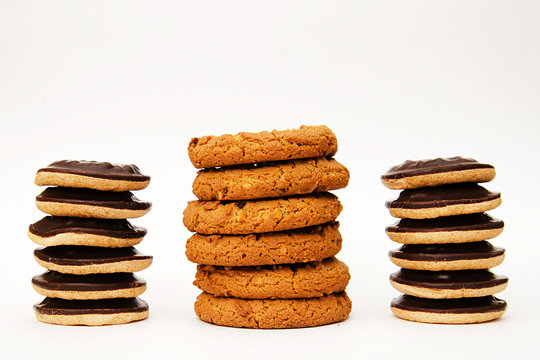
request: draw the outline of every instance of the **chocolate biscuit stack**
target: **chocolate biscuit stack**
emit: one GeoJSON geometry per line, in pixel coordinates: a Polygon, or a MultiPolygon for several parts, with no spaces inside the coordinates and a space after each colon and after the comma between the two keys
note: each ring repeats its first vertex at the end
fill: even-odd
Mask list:
{"type": "Polygon", "coordinates": [[[190,231],[197,232],[187,241],[186,254],[190,261],[199,264],[194,284],[203,291],[195,303],[195,313],[204,321],[224,326],[258,328],[291,328],[315,326],[346,320],[352,305],[344,290],[350,278],[347,266],[334,257],[341,248],[341,237],[336,220],[342,208],[338,198],[327,191],[345,187],[349,179],[349,171],[331,157],[337,152],[337,141],[332,131],[324,126],[303,126],[299,129],[291,130],[204,137],[192,139],[188,149],[189,156],[194,166],[201,169],[193,184],[193,191],[199,200],[189,202],[184,212],[184,224],[190,231]]]}
{"type": "Polygon", "coordinates": [[[36,207],[50,215],[31,225],[28,233],[31,240],[44,247],[34,250],[35,260],[49,271],[32,279],[33,288],[46,298],[34,307],[37,318],[42,322],[65,325],[102,325],[119,324],[146,319],[148,315],[148,304],[136,297],[146,291],[146,282],[132,273],[149,267],[153,257],[139,253],[133,246],[141,242],[146,233],[146,229],[132,225],[125,219],[140,217],[150,210],[151,204],[137,199],[129,190],[145,189],[151,178],[142,174],[135,165],[123,165],[89,161],[57,161],[38,171],[35,180],[36,185],[52,185],[36,197],[36,207]]]}
{"type": "Polygon", "coordinates": [[[395,224],[386,228],[386,232],[392,240],[406,245],[389,253],[391,261],[403,269],[390,276],[390,282],[396,289],[405,294],[392,301],[391,308],[395,315],[406,320],[430,323],[452,323],[456,324],[485,322],[501,317],[506,309],[506,302],[493,296],[507,287],[508,277],[493,274],[489,269],[500,264],[504,259],[504,249],[494,247],[485,240],[498,236],[502,232],[504,225],[502,221],[493,218],[484,212],[495,208],[501,204],[500,193],[488,191],[476,183],[490,181],[496,176],[493,166],[462,157],[454,157],[417,161],[407,161],[390,169],[382,178],[383,184],[389,188],[403,190],[397,199],[386,203],[391,215],[402,219],[395,224]]]}

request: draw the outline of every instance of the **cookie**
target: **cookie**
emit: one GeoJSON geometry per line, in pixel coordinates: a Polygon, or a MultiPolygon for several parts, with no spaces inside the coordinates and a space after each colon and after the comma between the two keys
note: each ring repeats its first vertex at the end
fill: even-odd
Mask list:
{"type": "Polygon", "coordinates": [[[504,290],[507,286],[509,277],[496,275],[487,270],[469,270],[447,271],[427,271],[402,269],[390,276],[390,282],[395,289],[405,294],[425,298],[439,299],[450,298],[479,297],[493,295],[504,290]]]}
{"type": "Polygon", "coordinates": [[[298,263],[321,260],[335,255],[341,250],[342,242],[338,221],[325,224],[294,230],[259,234],[237,235],[208,235],[194,234],[186,243],[186,257],[194,263],[219,266],[253,266],[298,263]]]}
{"type": "Polygon", "coordinates": [[[32,284],[35,290],[40,294],[47,297],[58,298],[70,300],[90,300],[112,298],[129,298],[138,296],[146,290],[146,281],[142,280],[131,273],[96,274],[80,275],[65,274],[54,271],[48,271],[32,278],[32,284]]]}
{"type": "Polygon", "coordinates": [[[131,225],[128,221],[123,219],[119,220],[85,218],[50,216],[46,216],[41,220],[29,226],[29,230],[28,235],[30,239],[39,245],[44,246],[71,245],[77,245],[107,247],[128,247],[140,243],[147,232],[145,228],[131,225]]]}
{"type": "Polygon", "coordinates": [[[184,225],[191,231],[203,234],[246,234],[279,231],[306,227],[334,221],[342,210],[342,206],[335,195],[328,193],[317,193],[293,197],[261,200],[254,200],[227,202],[213,201],[190,201],[184,212],[184,225]]]}
{"type": "Polygon", "coordinates": [[[488,164],[483,164],[473,159],[456,156],[451,158],[440,158],[415,161],[409,160],[388,170],[381,178],[383,184],[389,188],[394,189],[415,189],[415,188],[436,186],[444,184],[471,182],[487,182],[492,180],[496,174],[494,167],[488,164]]]}
{"type": "Polygon", "coordinates": [[[37,319],[46,323],[62,325],[83,325],[96,326],[122,324],[142,320],[147,318],[149,313],[149,308],[147,303],[137,298],[124,298],[92,300],[69,300],[53,298],[46,298],[40,303],[34,305],[34,309],[37,319]]]}
{"type": "Polygon", "coordinates": [[[253,267],[218,267],[206,265],[199,265],[194,284],[204,292],[221,297],[232,297],[248,299],[274,299],[305,298],[318,297],[338,292],[345,290],[350,278],[348,267],[342,262],[333,257],[319,262],[253,267]]]}
{"type": "Polygon", "coordinates": [[[448,244],[404,245],[400,248],[389,252],[390,260],[395,264],[403,268],[415,270],[444,271],[463,270],[488,269],[497,266],[503,262],[505,255],[505,249],[494,247],[487,241],[457,244],[448,244]]]}
{"type": "Polygon", "coordinates": [[[345,291],[334,294],[314,298],[292,299],[276,299],[250,300],[234,298],[218,297],[205,293],[199,295],[195,304],[195,312],[201,320],[218,325],[233,327],[258,328],[276,329],[281,328],[295,328],[310,327],[339,322],[345,320],[351,311],[352,304],[345,291]]]}
{"type": "Polygon", "coordinates": [[[398,222],[386,228],[386,232],[390,239],[399,243],[408,244],[460,243],[481,241],[493,238],[501,234],[504,227],[504,222],[496,219],[484,213],[479,213],[475,214],[459,215],[429,219],[402,219],[398,222]]]}
{"type": "Polygon", "coordinates": [[[207,136],[192,139],[188,147],[188,155],[193,165],[197,168],[206,168],[265,162],[331,156],[337,152],[337,139],[333,132],[326,126],[301,126],[299,129],[253,133],[241,132],[235,135],[207,136]]]}
{"type": "Polygon", "coordinates": [[[41,194],[36,197],[36,206],[42,211],[51,215],[113,219],[137,218],[142,216],[149,212],[151,207],[151,203],[142,201],[138,199],[130,192],[110,192],[87,189],[59,187],[51,187],[44,190],[41,194]]]}
{"type": "Polygon", "coordinates": [[[63,160],[54,162],[44,168],[39,169],[36,175],[35,182],[36,185],[47,185],[67,187],[84,188],[106,191],[123,191],[138,190],[146,188],[150,181],[150,177],[141,173],[139,169],[136,165],[118,164],[114,164],[107,162],[63,160]]]}
{"type": "Polygon", "coordinates": [[[506,310],[507,305],[505,301],[492,296],[470,298],[448,299],[428,299],[410,296],[411,295],[403,295],[391,301],[391,309],[395,315],[403,319],[417,322],[447,324],[462,324],[479,323],[494,320],[502,316],[506,310]]]}
{"type": "Polygon", "coordinates": [[[346,187],[349,180],[349,172],[343,165],[333,159],[328,159],[322,158],[295,160],[280,162],[247,165],[214,169],[200,170],[193,184],[193,192],[199,200],[241,200],[282,197],[334,190],[346,187]]]}
{"type": "Polygon", "coordinates": [[[402,218],[423,219],[475,213],[479,213],[496,208],[501,204],[501,195],[497,192],[491,192],[484,188],[474,183],[462,183],[458,184],[443,185],[436,187],[430,187],[408,190],[403,190],[397,199],[393,201],[387,201],[386,205],[392,216],[402,218]]]}
{"type": "Polygon", "coordinates": [[[53,247],[39,248],[34,251],[34,257],[39,264],[49,270],[78,275],[101,273],[134,272],[140,271],[150,266],[152,262],[152,256],[144,255],[139,252],[133,247],[117,248],[92,247],[88,246],[72,246],[62,245],[53,247]]]}

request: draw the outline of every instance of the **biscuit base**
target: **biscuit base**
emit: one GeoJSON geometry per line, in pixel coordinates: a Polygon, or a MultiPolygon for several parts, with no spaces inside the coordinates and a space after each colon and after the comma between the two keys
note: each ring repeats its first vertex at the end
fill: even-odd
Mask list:
{"type": "Polygon", "coordinates": [[[66,216],[90,218],[113,219],[118,219],[137,218],[142,216],[149,212],[150,208],[142,210],[119,209],[87,205],[42,201],[36,201],[36,205],[38,209],[48,214],[58,216],[66,216]]]}
{"type": "Polygon", "coordinates": [[[500,205],[502,201],[501,197],[496,199],[470,204],[459,204],[440,207],[423,208],[419,209],[405,208],[389,208],[390,214],[394,217],[399,218],[422,219],[436,218],[438,217],[460,215],[478,213],[494,209],[500,205]]]}
{"type": "Polygon", "coordinates": [[[487,322],[500,318],[505,312],[505,310],[492,312],[480,313],[437,313],[414,311],[405,310],[391,307],[392,312],[398,317],[402,319],[417,322],[443,324],[469,324],[487,322]]]}
{"type": "Polygon", "coordinates": [[[33,287],[36,292],[46,297],[59,298],[69,300],[95,300],[113,298],[128,298],[137,297],[146,291],[146,285],[133,288],[99,291],[77,291],[55,290],[45,289],[32,284],[33,287]]]}
{"type": "Polygon", "coordinates": [[[84,265],[60,265],[50,262],[44,261],[34,256],[35,259],[39,265],[49,270],[56,271],[63,273],[81,275],[89,274],[106,273],[129,272],[137,272],[145,269],[151,265],[153,259],[146,259],[122,261],[111,263],[84,265]]]}
{"type": "Polygon", "coordinates": [[[150,311],[144,311],[142,312],[125,312],[114,314],[93,314],[71,315],[54,315],[42,314],[35,312],[35,314],[38,320],[45,323],[60,325],[81,325],[94,326],[113,325],[124,324],[147,319],[150,311]]]}
{"type": "Polygon", "coordinates": [[[111,191],[118,192],[145,189],[151,180],[143,181],[116,180],[73,174],[45,171],[41,171],[37,173],[35,180],[35,184],[39,186],[57,186],[77,188],[86,188],[104,191],[111,191]]]}
{"type": "Polygon", "coordinates": [[[33,242],[39,245],[47,247],[51,246],[66,245],[89,246],[103,247],[116,248],[133,246],[139,244],[143,239],[143,237],[135,238],[117,238],[100,235],[85,233],[63,233],[48,237],[42,237],[34,234],[29,231],[28,236],[33,242]]]}
{"type": "Polygon", "coordinates": [[[491,287],[474,289],[445,289],[421,287],[402,284],[391,280],[390,283],[394,288],[404,294],[423,298],[440,299],[462,298],[467,297],[479,297],[496,294],[506,289],[508,283],[503,284],[491,287]]]}
{"type": "Polygon", "coordinates": [[[391,261],[398,266],[406,269],[417,270],[440,271],[466,270],[489,269],[499,265],[504,261],[505,254],[489,258],[485,258],[465,260],[441,261],[414,261],[391,257],[390,258],[391,261]]]}
{"type": "Polygon", "coordinates": [[[481,183],[492,181],[496,174],[495,169],[491,168],[480,168],[478,169],[471,169],[438,173],[413,176],[396,179],[382,179],[382,183],[388,188],[397,190],[436,186],[445,184],[469,182],[481,183]]]}
{"type": "Polygon", "coordinates": [[[199,295],[194,307],[197,315],[203,321],[222,326],[267,329],[312,327],[344,321],[351,312],[352,303],[345,292],[340,292],[322,297],[298,299],[252,300],[218,297],[205,293],[199,295]]]}
{"type": "Polygon", "coordinates": [[[494,238],[501,234],[503,232],[503,228],[499,228],[497,229],[474,230],[458,231],[448,231],[426,232],[394,232],[386,231],[386,233],[390,239],[398,243],[405,244],[437,244],[460,243],[474,242],[486,240],[494,238]]]}

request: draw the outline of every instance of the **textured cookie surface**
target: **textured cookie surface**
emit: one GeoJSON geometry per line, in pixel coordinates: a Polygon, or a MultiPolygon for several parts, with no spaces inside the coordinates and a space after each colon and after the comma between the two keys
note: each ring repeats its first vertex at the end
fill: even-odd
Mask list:
{"type": "Polygon", "coordinates": [[[259,200],[236,201],[232,202],[208,201],[190,201],[184,212],[184,225],[191,231],[203,234],[247,234],[287,230],[317,225],[335,220],[341,211],[342,207],[337,197],[329,193],[317,193],[294,197],[259,200]]]}
{"type": "Polygon", "coordinates": [[[472,214],[452,216],[429,219],[402,219],[397,223],[386,228],[387,235],[394,241],[405,244],[457,243],[472,242],[486,240],[498,236],[503,230],[504,225],[503,221],[493,218],[487,214],[483,213],[472,214]]]}
{"type": "Polygon", "coordinates": [[[96,326],[122,324],[145,319],[148,317],[149,309],[147,303],[137,298],[115,299],[87,300],[70,300],[51,298],[45,298],[41,303],[33,305],[36,316],[40,321],[53,324],[64,325],[83,325],[96,326]]]}
{"type": "Polygon", "coordinates": [[[480,163],[476,160],[457,156],[458,157],[413,161],[409,160],[390,169],[381,178],[383,184],[392,189],[409,189],[455,183],[470,182],[484,182],[491,181],[495,176],[495,170],[493,166],[480,163]]]}
{"type": "Polygon", "coordinates": [[[391,304],[391,308],[395,315],[403,319],[420,322],[448,324],[456,324],[479,323],[494,320],[502,316],[506,310],[507,305],[505,301],[491,296],[471,298],[449,299],[428,299],[416,297],[408,295],[403,295],[393,300],[391,304]]]}
{"type": "Polygon", "coordinates": [[[280,265],[256,267],[219,267],[204,265],[199,265],[194,284],[202,290],[215,296],[232,297],[248,299],[257,299],[278,298],[283,299],[317,297],[345,290],[350,278],[348,267],[342,262],[333,257],[324,261],[301,264],[280,265]]]}
{"type": "Polygon", "coordinates": [[[233,298],[218,297],[205,293],[200,294],[195,304],[195,312],[201,320],[218,325],[234,327],[259,328],[293,328],[310,327],[339,322],[345,320],[351,311],[352,304],[345,292],[320,297],[299,299],[277,299],[249,300],[233,298]]]}
{"type": "Polygon", "coordinates": [[[106,162],[67,160],[60,160],[52,163],[46,167],[38,170],[35,180],[36,185],[50,185],[67,187],[86,188],[107,191],[122,191],[137,190],[145,188],[150,181],[150,177],[141,173],[137,165],[117,164],[106,162]]]}
{"type": "Polygon", "coordinates": [[[295,160],[282,162],[201,170],[198,174],[193,184],[193,192],[199,200],[236,200],[257,199],[275,197],[280,197],[320,192],[339,189],[347,186],[349,178],[349,172],[343,165],[333,159],[329,159],[322,158],[295,160]]]}
{"type": "Polygon", "coordinates": [[[68,245],[79,245],[109,247],[126,247],[134,245],[140,242],[147,233],[145,228],[134,226],[124,219],[117,220],[86,218],[51,216],[46,216],[41,220],[29,226],[29,236],[31,240],[40,245],[45,246],[68,245]]]}
{"type": "Polygon", "coordinates": [[[339,223],[333,222],[327,224],[294,230],[259,234],[237,235],[208,235],[194,234],[186,243],[186,256],[190,261],[200,264],[222,266],[252,266],[282,264],[286,264],[321,260],[335,255],[340,251],[342,244],[342,238],[339,231],[339,223]]]}
{"type": "Polygon", "coordinates": [[[188,154],[191,161],[196,168],[207,168],[263,162],[330,156],[337,152],[337,139],[333,132],[326,126],[302,126],[298,129],[254,133],[242,132],[235,135],[207,136],[192,139],[188,147],[188,154]]]}

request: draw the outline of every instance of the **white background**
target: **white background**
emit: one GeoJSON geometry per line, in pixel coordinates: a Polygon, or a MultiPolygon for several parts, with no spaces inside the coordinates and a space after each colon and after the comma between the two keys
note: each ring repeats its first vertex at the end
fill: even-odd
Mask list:
{"type": "Polygon", "coordinates": [[[538,209],[540,86],[540,4],[535,1],[306,1],[0,1],[0,129],[2,221],[0,351],[6,358],[170,358],[173,354],[187,358],[245,358],[249,359],[370,357],[425,358],[538,356],[539,286],[538,267],[538,209]],[[181,214],[191,195],[191,183],[197,173],[188,160],[186,149],[191,136],[292,128],[305,124],[327,124],[337,134],[340,146],[336,158],[350,168],[352,177],[348,188],[336,192],[345,207],[340,219],[344,245],[338,257],[349,265],[353,277],[347,291],[354,302],[350,319],[341,324],[309,329],[260,331],[212,326],[197,320],[192,307],[198,291],[192,284],[196,266],[185,259],[184,246],[190,234],[182,225],[181,214]],[[398,294],[388,283],[388,275],[396,269],[387,258],[387,250],[398,247],[384,235],[384,227],[393,221],[383,203],[398,194],[383,187],[378,177],[390,167],[405,160],[457,155],[469,156],[495,165],[499,175],[485,187],[502,192],[504,205],[490,213],[506,222],[505,232],[492,243],[507,248],[507,260],[493,272],[510,276],[509,289],[499,295],[510,303],[502,320],[479,325],[458,326],[421,324],[398,320],[389,311],[389,301],[398,294]],[[51,326],[36,321],[31,306],[42,298],[31,289],[30,278],[43,271],[31,257],[35,246],[26,236],[27,226],[44,216],[34,206],[34,196],[42,190],[32,184],[36,169],[58,159],[82,159],[134,163],[153,177],[149,188],[135,195],[154,204],[151,214],[132,222],[150,230],[139,249],[154,256],[154,264],[141,274],[150,285],[143,297],[151,306],[150,319],[134,324],[99,328],[51,326]]]}

